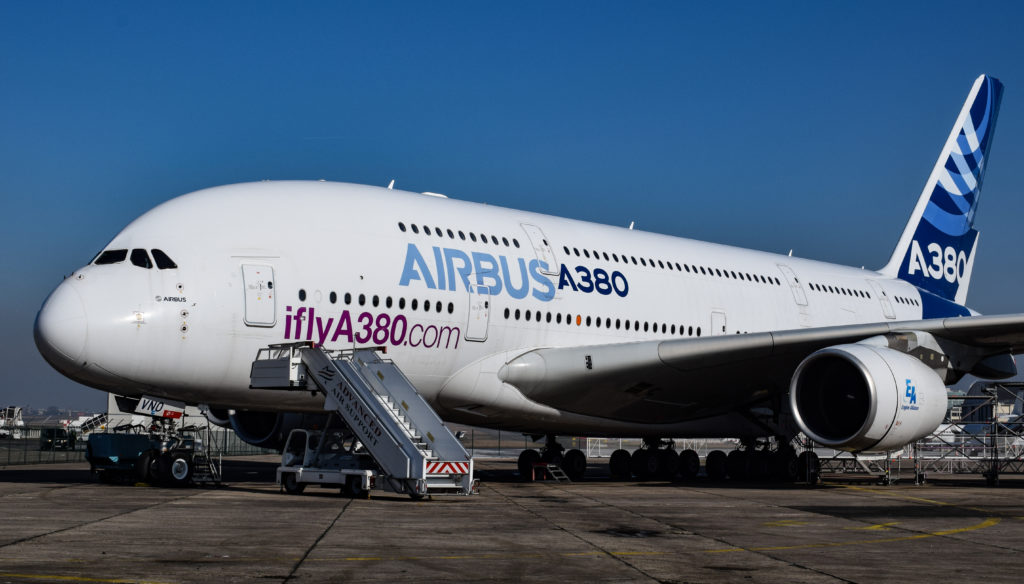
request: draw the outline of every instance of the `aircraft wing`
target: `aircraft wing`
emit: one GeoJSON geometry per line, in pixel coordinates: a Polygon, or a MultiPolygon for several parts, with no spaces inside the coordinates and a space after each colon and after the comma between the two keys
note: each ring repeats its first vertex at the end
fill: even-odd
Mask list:
{"type": "Polygon", "coordinates": [[[936,340],[968,348],[973,360],[962,372],[986,356],[1024,352],[1024,314],[964,317],[853,325],[724,336],[536,349],[510,360],[499,372],[500,379],[518,388],[527,398],[570,412],[627,421],[656,423],[698,418],[785,393],[796,368],[809,354],[828,346],[858,342],[876,336],[911,332],[931,334],[936,340]]]}

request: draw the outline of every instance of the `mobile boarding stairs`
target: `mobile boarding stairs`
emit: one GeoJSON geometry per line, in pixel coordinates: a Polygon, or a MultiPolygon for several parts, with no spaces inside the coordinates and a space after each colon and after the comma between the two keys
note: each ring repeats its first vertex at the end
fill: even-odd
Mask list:
{"type": "Polygon", "coordinates": [[[251,370],[250,387],[254,389],[319,390],[325,394],[325,409],[337,414],[377,465],[382,479],[377,485],[415,497],[442,494],[476,494],[477,482],[473,477],[473,460],[462,445],[392,361],[382,359],[375,348],[344,350],[329,350],[309,342],[274,344],[259,351],[251,370]]]}

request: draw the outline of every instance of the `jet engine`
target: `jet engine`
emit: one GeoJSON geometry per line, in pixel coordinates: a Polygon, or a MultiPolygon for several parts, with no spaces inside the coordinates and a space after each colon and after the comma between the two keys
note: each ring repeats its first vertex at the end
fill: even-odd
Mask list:
{"type": "Polygon", "coordinates": [[[207,408],[202,411],[209,422],[217,426],[224,428],[231,428],[230,410],[211,408],[207,408]]]}
{"type": "Polygon", "coordinates": [[[281,450],[291,430],[298,428],[323,428],[327,420],[327,414],[278,413],[272,412],[246,411],[236,411],[230,415],[231,427],[243,442],[262,448],[281,450]]]}
{"type": "Polygon", "coordinates": [[[799,427],[806,435],[819,444],[836,449],[854,452],[866,450],[893,450],[932,433],[944,419],[947,403],[947,390],[938,374],[916,358],[892,349],[864,344],[847,344],[822,349],[807,357],[797,368],[790,385],[790,406],[799,427]]]}

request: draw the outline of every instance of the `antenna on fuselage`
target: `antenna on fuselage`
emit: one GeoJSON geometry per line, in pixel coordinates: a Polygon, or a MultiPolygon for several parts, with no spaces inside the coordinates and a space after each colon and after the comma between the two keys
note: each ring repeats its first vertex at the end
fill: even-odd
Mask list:
{"type": "Polygon", "coordinates": [[[392,179],[389,184],[387,188],[388,190],[392,190],[395,183],[395,179],[392,179]]]}
{"type": "Polygon", "coordinates": [[[636,221],[631,221],[628,228],[629,230],[633,230],[635,222],[636,221]]]}

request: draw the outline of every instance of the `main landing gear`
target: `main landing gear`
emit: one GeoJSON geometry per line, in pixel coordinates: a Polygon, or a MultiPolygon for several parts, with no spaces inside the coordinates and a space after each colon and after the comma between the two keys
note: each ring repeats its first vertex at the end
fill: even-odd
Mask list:
{"type": "MultiPolygon", "coordinates": [[[[758,443],[751,441],[744,444],[742,448],[726,453],[720,450],[711,451],[706,455],[704,465],[706,476],[712,480],[744,480],[817,483],[820,472],[820,463],[814,451],[805,451],[798,455],[787,439],[777,438],[774,448],[770,442],[758,443]]],[[[687,480],[695,478],[701,470],[699,454],[690,448],[677,453],[671,440],[656,438],[644,438],[642,446],[632,453],[622,449],[614,451],[609,460],[609,470],[613,479],[626,480],[636,477],[641,480],[673,480],[678,477],[687,480]]]]}
{"type": "Polygon", "coordinates": [[[548,435],[544,446],[539,452],[534,449],[523,450],[518,458],[517,465],[520,476],[525,480],[529,481],[534,480],[538,466],[543,468],[548,464],[558,465],[572,481],[577,481],[583,478],[587,467],[586,455],[578,449],[565,450],[564,446],[558,443],[554,435],[548,435]]]}

